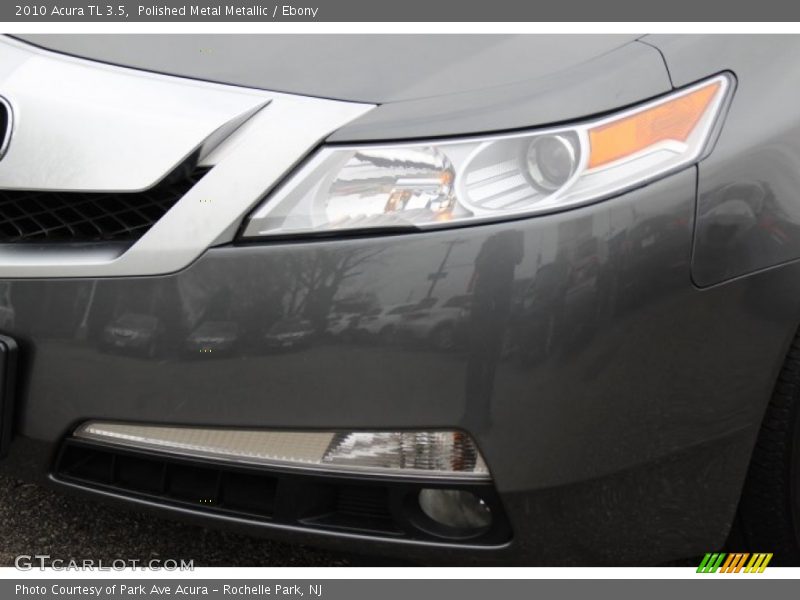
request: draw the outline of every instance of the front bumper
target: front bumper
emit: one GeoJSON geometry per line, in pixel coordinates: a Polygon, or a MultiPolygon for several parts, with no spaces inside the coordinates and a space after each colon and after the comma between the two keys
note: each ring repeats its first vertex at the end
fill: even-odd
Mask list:
{"type": "Polygon", "coordinates": [[[489,548],[390,540],[276,527],[120,498],[115,499],[200,520],[301,541],[350,546],[357,538],[359,549],[434,561],[557,564],[651,563],[704,552],[723,543],[732,520],[757,428],[798,314],[778,302],[799,291],[796,265],[700,291],[690,283],[690,265],[696,172],[691,169],[612,200],[564,213],[500,224],[421,234],[233,246],[211,249],[190,267],[172,275],[142,278],[5,281],[15,326],[4,332],[19,341],[21,364],[15,436],[4,470],[71,488],[50,476],[57,449],[78,423],[88,419],[279,429],[464,429],[475,438],[489,466],[514,535],[511,543],[489,548]],[[363,297],[385,306],[428,295],[433,273],[450,247],[450,257],[430,296],[443,300],[466,293],[473,295],[464,340],[448,351],[326,335],[325,328],[340,301],[363,297]],[[163,324],[155,356],[108,352],[103,343],[104,328],[123,312],[147,313],[163,324]],[[186,338],[202,319],[220,319],[222,313],[242,331],[235,354],[207,362],[203,354],[187,357],[186,338]],[[263,332],[275,323],[300,312],[315,325],[315,334],[294,351],[265,350],[263,332]]]}

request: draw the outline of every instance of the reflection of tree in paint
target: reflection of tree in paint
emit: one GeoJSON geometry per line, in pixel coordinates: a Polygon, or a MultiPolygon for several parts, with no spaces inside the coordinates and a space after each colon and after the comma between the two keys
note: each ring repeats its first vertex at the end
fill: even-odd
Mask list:
{"type": "Polygon", "coordinates": [[[383,250],[361,249],[349,249],[345,250],[318,250],[302,257],[290,256],[287,267],[292,276],[291,287],[286,297],[285,316],[304,316],[310,320],[318,332],[324,331],[327,325],[327,320],[334,306],[334,300],[342,285],[349,279],[361,274],[364,266],[377,257],[383,250]]]}

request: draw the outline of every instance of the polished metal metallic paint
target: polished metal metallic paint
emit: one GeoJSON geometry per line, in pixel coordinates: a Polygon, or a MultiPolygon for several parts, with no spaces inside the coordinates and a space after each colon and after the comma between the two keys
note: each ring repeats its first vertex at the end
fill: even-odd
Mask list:
{"type": "Polygon", "coordinates": [[[795,35],[777,36],[745,36],[739,35],[685,36],[649,36],[645,39],[663,52],[675,86],[681,86],[719,70],[730,69],[737,77],[737,88],[716,148],[700,166],[698,188],[698,224],[694,250],[693,277],[698,285],[707,286],[800,258],[800,114],[797,109],[800,84],[800,37],[795,35]]]}
{"type": "Polygon", "coordinates": [[[670,82],[660,54],[653,47],[634,42],[559,71],[501,86],[384,104],[329,136],[330,142],[353,142],[451,136],[503,131],[568,122],[595,116],[646,100],[670,91],[670,82]]]}
{"type": "MultiPolygon", "coordinates": [[[[250,245],[216,249],[179,274],[152,278],[91,280],[5,281],[14,324],[5,330],[19,340],[25,358],[18,430],[25,439],[11,460],[32,461],[25,444],[54,445],[80,421],[90,418],[148,422],[279,428],[379,428],[462,427],[476,437],[506,505],[515,534],[511,546],[493,556],[506,561],[597,564],[665,560],[703,550],[726,536],[761,413],[798,310],[763,290],[784,284],[779,272],[702,292],[691,283],[690,262],[696,172],[691,168],[665,180],[611,200],[564,213],[502,224],[412,235],[250,245]],[[372,336],[329,334],[328,319],[348,306],[356,318],[370,306],[435,298],[440,301],[459,294],[471,294],[472,303],[454,347],[445,351],[424,340],[404,342],[372,336]],[[102,335],[117,314],[152,314],[164,327],[153,358],[135,344],[109,348],[102,335]],[[185,339],[201,321],[222,318],[237,322],[244,333],[233,355],[186,354],[185,339]],[[264,341],[270,326],[301,312],[314,324],[314,335],[301,347],[275,350],[264,341]]],[[[24,468],[45,475],[51,458],[46,454],[24,468]]],[[[449,555],[449,560],[468,561],[480,556],[464,551],[449,555]]]]}
{"type": "Polygon", "coordinates": [[[194,34],[190,35],[151,34],[144,35],[115,33],[82,35],[45,34],[14,35],[28,42],[54,51],[133,68],[196,79],[302,95],[381,104],[493,88],[555,74],[622,47],[636,38],[633,34],[578,36],[548,35],[454,35],[440,36],[405,34],[311,35],[194,34]]]}
{"type": "Polygon", "coordinates": [[[670,82],[662,57],[654,47],[636,41],[634,35],[458,35],[436,36],[401,35],[317,36],[128,36],[116,35],[25,35],[22,39],[58,51],[155,71],[301,94],[376,103],[381,106],[330,135],[329,142],[345,142],[407,139],[475,134],[555,124],[612,111],[669,92],[670,82]]]}

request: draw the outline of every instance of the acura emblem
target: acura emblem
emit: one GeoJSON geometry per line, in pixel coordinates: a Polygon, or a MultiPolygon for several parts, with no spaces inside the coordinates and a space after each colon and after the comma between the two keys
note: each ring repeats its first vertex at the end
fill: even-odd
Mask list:
{"type": "Polygon", "coordinates": [[[13,127],[13,113],[10,103],[0,95],[0,159],[2,159],[6,152],[10,141],[13,127]]]}

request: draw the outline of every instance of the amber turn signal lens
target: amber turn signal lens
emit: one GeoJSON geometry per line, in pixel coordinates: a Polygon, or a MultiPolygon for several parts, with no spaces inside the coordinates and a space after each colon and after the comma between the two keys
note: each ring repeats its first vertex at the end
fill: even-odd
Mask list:
{"type": "Polygon", "coordinates": [[[589,130],[590,152],[588,168],[596,168],[637,153],[660,142],[667,141],[686,142],[719,91],[721,86],[718,80],[692,92],[640,112],[589,130]]]}

